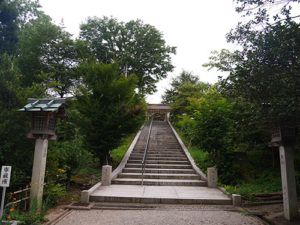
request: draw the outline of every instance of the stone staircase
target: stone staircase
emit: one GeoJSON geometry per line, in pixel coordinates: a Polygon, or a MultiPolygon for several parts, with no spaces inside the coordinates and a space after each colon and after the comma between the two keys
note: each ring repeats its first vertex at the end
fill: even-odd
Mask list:
{"type": "MultiPolygon", "coordinates": [[[[189,161],[178,142],[169,125],[167,122],[159,121],[153,121],[149,147],[144,172],[144,185],[159,186],[207,186],[207,182],[202,180],[198,174],[193,170],[189,161]]],[[[145,125],[125,167],[119,175],[112,182],[112,184],[125,185],[141,185],[142,181],[142,161],[149,130],[149,124],[145,125]]]]}

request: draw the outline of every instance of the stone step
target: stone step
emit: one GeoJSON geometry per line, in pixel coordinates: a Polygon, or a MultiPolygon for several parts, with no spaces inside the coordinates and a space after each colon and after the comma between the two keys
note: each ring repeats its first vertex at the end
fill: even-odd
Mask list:
{"type": "MultiPolygon", "coordinates": [[[[148,160],[147,158],[146,163],[149,164],[169,164],[184,165],[190,165],[189,161],[185,160],[186,161],[179,161],[163,160],[148,160]]],[[[128,160],[127,163],[138,164],[138,163],[142,163],[142,160],[128,160]]]]}
{"type": "Polygon", "coordinates": [[[113,196],[95,195],[91,195],[90,197],[90,201],[95,202],[109,202],[128,203],[132,203],[153,204],[197,204],[204,205],[202,204],[219,205],[229,205],[233,204],[231,199],[215,198],[172,198],[163,197],[165,198],[155,197],[157,198],[151,197],[137,197],[117,196],[113,196]]]}
{"type": "MultiPolygon", "coordinates": [[[[170,169],[192,169],[192,166],[190,165],[185,165],[169,164],[145,164],[145,168],[153,168],[170,169]]],[[[142,164],[133,164],[127,163],[125,167],[126,168],[142,168],[142,164]]]]}
{"type": "MultiPolygon", "coordinates": [[[[200,180],[200,177],[196,174],[160,174],[148,173],[144,173],[144,179],[167,179],[186,180],[200,180]]],[[[118,175],[118,178],[129,178],[138,179],[142,179],[142,173],[122,173],[118,175]]]]}
{"type": "MultiPolygon", "coordinates": [[[[161,179],[144,179],[143,185],[163,186],[206,186],[207,184],[207,182],[200,180],[179,180],[161,179]]],[[[112,184],[134,185],[141,185],[143,180],[139,179],[119,178],[117,178],[113,180],[112,179],[112,184]]]]}
{"type": "MultiPolygon", "coordinates": [[[[149,146],[148,150],[152,150],[159,149],[167,151],[168,150],[180,150],[182,151],[181,147],[178,145],[174,147],[167,146],[169,147],[163,146],[149,146]]],[[[139,151],[145,151],[145,147],[146,143],[142,148],[139,148],[135,147],[134,150],[139,151]]]]}
{"type": "MultiPolygon", "coordinates": [[[[196,174],[194,170],[192,169],[167,169],[149,168],[145,168],[144,172],[147,173],[154,173],[161,174],[159,173],[166,174],[196,174]]],[[[142,168],[125,168],[121,171],[124,173],[140,173],[142,172],[142,168]]]]}
{"type": "MultiPolygon", "coordinates": [[[[147,154],[174,154],[183,153],[182,150],[175,150],[177,151],[173,150],[149,150],[148,149],[147,154]]],[[[145,151],[144,150],[142,151],[138,151],[134,150],[132,153],[137,154],[144,154],[145,151]]]]}
{"type": "MultiPolygon", "coordinates": [[[[158,154],[149,153],[148,151],[147,156],[148,157],[175,157],[173,158],[178,157],[184,157],[182,156],[186,157],[187,156],[183,153],[178,152],[178,153],[169,154],[163,153],[156,153],[158,154]]],[[[131,156],[134,157],[142,157],[145,155],[141,153],[131,153],[130,158],[131,156]]]]}
{"type": "MultiPolygon", "coordinates": [[[[185,161],[187,158],[183,156],[179,157],[163,157],[159,156],[155,157],[147,155],[147,160],[162,160],[177,161],[185,161]]],[[[141,161],[143,158],[143,156],[138,156],[140,157],[134,156],[130,156],[129,160],[137,160],[141,161]]]]}
{"type": "MultiPolygon", "coordinates": [[[[181,148],[180,147],[176,148],[166,148],[156,147],[154,148],[148,148],[148,151],[179,151],[183,152],[181,148]]],[[[140,149],[134,148],[133,152],[134,151],[144,152],[145,150],[145,148],[140,149]]]]}

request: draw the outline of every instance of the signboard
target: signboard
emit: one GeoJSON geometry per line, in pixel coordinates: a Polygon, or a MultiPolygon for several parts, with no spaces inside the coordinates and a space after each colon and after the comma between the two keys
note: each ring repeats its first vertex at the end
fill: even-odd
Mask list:
{"type": "Polygon", "coordinates": [[[0,181],[0,186],[3,187],[9,187],[11,174],[11,166],[2,166],[0,181]]]}

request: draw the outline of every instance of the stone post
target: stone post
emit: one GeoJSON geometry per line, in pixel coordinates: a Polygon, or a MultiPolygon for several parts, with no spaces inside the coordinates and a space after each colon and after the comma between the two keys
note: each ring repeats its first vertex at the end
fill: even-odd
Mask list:
{"type": "Polygon", "coordinates": [[[241,200],[241,195],[236,194],[232,194],[233,207],[234,206],[241,206],[242,198],[241,200]]]}
{"type": "Polygon", "coordinates": [[[48,143],[48,139],[44,139],[38,138],[37,140],[36,138],[34,157],[31,185],[30,196],[31,208],[35,203],[36,205],[38,213],[39,212],[41,211],[42,203],[43,192],[44,180],[46,164],[47,154],[48,143]]]}
{"type": "Polygon", "coordinates": [[[212,167],[211,167],[207,169],[207,175],[208,173],[207,179],[209,189],[210,188],[216,188],[217,186],[217,169],[212,167]]]}
{"type": "Polygon", "coordinates": [[[295,179],[294,164],[294,160],[293,149],[289,146],[281,146],[279,147],[280,155],[281,172],[282,184],[283,199],[284,213],[284,217],[288,220],[293,220],[297,215],[297,201],[296,186],[295,179]]]}
{"type": "Polygon", "coordinates": [[[112,168],[112,166],[106,165],[102,167],[102,184],[103,186],[107,186],[111,185],[112,168]]]}

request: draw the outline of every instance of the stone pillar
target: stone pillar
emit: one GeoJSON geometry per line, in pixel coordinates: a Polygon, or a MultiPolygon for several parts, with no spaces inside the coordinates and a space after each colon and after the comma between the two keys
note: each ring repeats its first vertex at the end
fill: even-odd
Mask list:
{"type": "Polygon", "coordinates": [[[289,146],[279,146],[280,156],[281,171],[282,185],[283,199],[284,213],[284,217],[288,220],[293,220],[297,215],[297,203],[296,184],[295,180],[294,161],[293,149],[289,146]]]}
{"type": "Polygon", "coordinates": [[[233,207],[234,206],[241,206],[241,202],[242,198],[241,200],[241,195],[236,194],[232,194],[233,207]]]}
{"type": "Polygon", "coordinates": [[[31,188],[30,193],[31,207],[35,204],[36,204],[37,210],[39,213],[41,211],[42,205],[43,189],[46,164],[47,154],[48,143],[48,139],[44,139],[38,138],[37,140],[36,138],[34,157],[33,168],[32,173],[31,188]]]}
{"type": "Polygon", "coordinates": [[[102,167],[102,184],[103,186],[107,186],[111,185],[112,168],[112,166],[106,165],[102,167]]]}
{"type": "Polygon", "coordinates": [[[83,203],[89,203],[89,194],[88,190],[83,190],[81,193],[81,197],[80,201],[83,203]]]}
{"type": "Polygon", "coordinates": [[[208,177],[207,175],[208,187],[211,188],[216,188],[217,186],[217,169],[213,167],[211,167],[207,169],[207,171],[208,177]]]}

